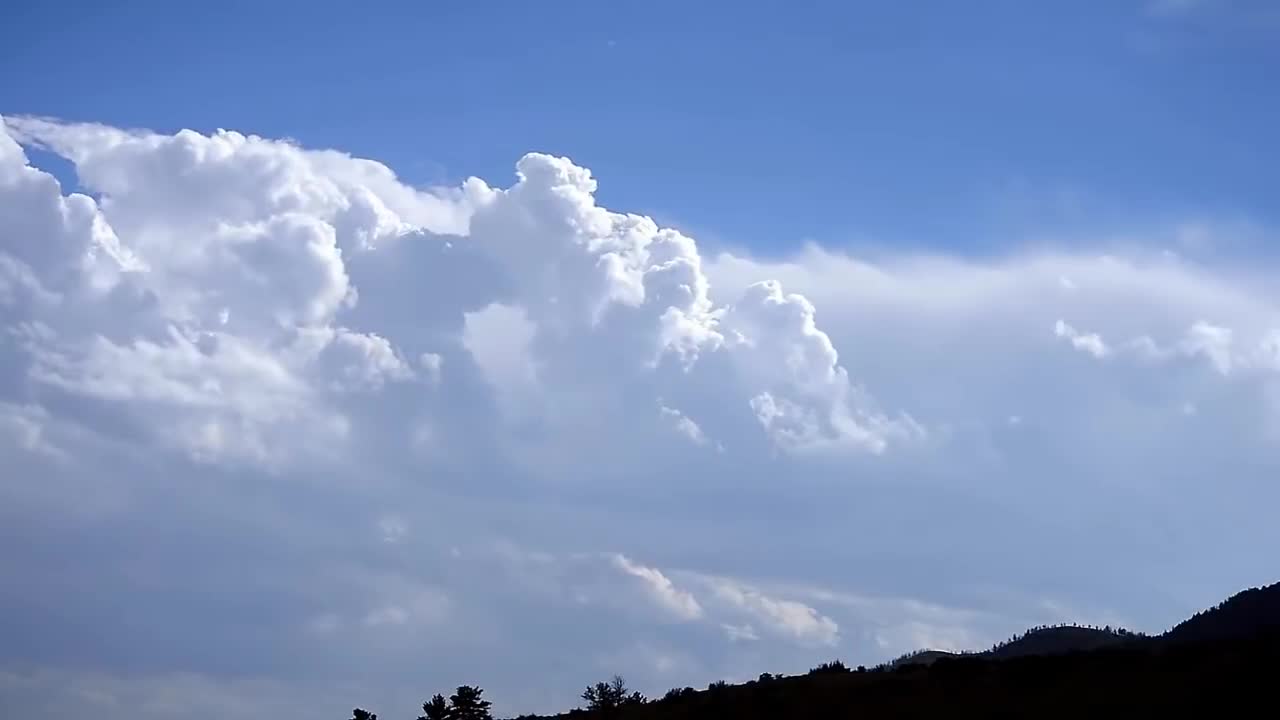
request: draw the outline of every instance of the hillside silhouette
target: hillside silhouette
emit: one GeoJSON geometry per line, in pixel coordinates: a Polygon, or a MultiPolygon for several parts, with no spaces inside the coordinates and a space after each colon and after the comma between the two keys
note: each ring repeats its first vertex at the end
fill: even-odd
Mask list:
{"type": "MultiPolygon", "coordinates": [[[[1273,697],[1274,667],[1280,667],[1280,587],[1280,583],[1241,592],[1154,637],[1117,628],[1068,625],[1036,627],[985,650],[956,653],[925,649],[873,668],[850,668],[838,660],[822,664],[801,677],[763,674],[757,679],[737,686],[719,681],[702,690],[679,687],[652,701],[626,687],[622,677],[586,686],[584,707],[549,716],[523,715],[523,720],[614,718],[633,720],[728,718],[737,719],[978,716],[985,717],[1173,717],[1257,714],[1259,703],[1265,715],[1273,697]]],[[[446,718],[488,718],[465,708],[454,715],[437,695],[438,707],[419,720],[446,718]]],[[[466,688],[478,698],[479,688],[466,688]]]]}
{"type": "Polygon", "coordinates": [[[1178,642],[1209,641],[1245,637],[1262,632],[1280,632],[1280,582],[1269,586],[1249,589],[1236,594],[1212,608],[1198,613],[1177,625],[1162,636],[1164,640],[1178,642]]]}
{"type": "Polygon", "coordinates": [[[1031,656],[1063,654],[1112,647],[1147,637],[1121,628],[1064,625],[1034,627],[995,645],[991,648],[980,652],[966,651],[957,652],[931,649],[922,649],[907,653],[877,667],[876,670],[892,670],[911,665],[927,666],[944,659],[975,658],[1007,659],[1031,656]]]}
{"type": "Polygon", "coordinates": [[[982,654],[998,659],[1005,659],[1039,655],[1049,655],[1096,650],[1128,643],[1146,637],[1123,629],[1100,628],[1070,625],[1032,629],[1010,641],[996,646],[982,654]]]}

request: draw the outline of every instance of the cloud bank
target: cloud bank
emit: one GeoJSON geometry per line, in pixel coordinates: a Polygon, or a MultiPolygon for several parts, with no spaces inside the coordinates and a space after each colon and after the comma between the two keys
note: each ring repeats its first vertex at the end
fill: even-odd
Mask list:
{"type": "Polygon", "coordinates": [[[101,717],[168,716],[175,695],[198,696],[194,717],[330,716],[362,703],[391,715],[452,684],[481,682],[509,712],[567,707],[586,682],[621,671],[643,690],[803,669],[834,656],[865,664],[923,645],[978,646],[1036,622],[1100,619],[1150,629],[1266,576],[1260,548],[1280,540],[1266,509],[1280,500],[1273,478],[1280,427],[1280,302],[1267,270],[1168,254],[1155,239],[1112,248],[1089,242],[984,260],[896,253],[871,259],[813,246],[778,260],[704,246],[648,217],[600,207],[592,172],[554,154],[525,154],[508,185],[472,178],[452,188],[412,188],[381,163],[230,131],[161,133],[7,116],[0,127],[0,512],[6,531],[0,613],[10,643],[0,655],[0,692],[36,716],[87,701],[101,717]],[[44,152],[72,161],[75,191],[37,166],[44,152]]]}

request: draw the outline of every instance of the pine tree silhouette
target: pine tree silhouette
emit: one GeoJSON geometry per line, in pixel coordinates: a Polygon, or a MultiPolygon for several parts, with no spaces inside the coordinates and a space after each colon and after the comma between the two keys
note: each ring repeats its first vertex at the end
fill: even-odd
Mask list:
{"type": "Polygon", "coordinates": [[[454,694],[450,696],[450,711],[447,717],[451,720],[493,720],[489,709],[493,703],[482,699],[483,690],[479,687],[463,685],[457,688],[454,694]]]}
{"type": "Polygon", "coordinates": [[[440,694],[436,694],[429,701],[422,703],[423,713],[417,720],[451,720],[452,716],[452,711],[446,699],[440,694]]]}

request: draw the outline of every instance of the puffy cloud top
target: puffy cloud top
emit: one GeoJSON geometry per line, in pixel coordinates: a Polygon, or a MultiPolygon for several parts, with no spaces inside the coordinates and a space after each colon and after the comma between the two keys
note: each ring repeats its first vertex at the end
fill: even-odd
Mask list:
{"type": "MultiPolygon", "coordinates": [[[[781,452],[818,446],[882,452],[898,425],[862,405],[808,301],[769,280],[749,287],[737,301],[716,307],[695,241],[641,216],[612,212],[595,204],[592,173],[564,158],[532,153],[518,160],[516,185],[496,191],[476,179],[457,189],[425,191],[407,187],[377,163],[232,132],[159,134],[28,118],[7,119],[0,149],[4,172],[7,296],[24,289],[27,303],[67,292],[81,300],[41,304],[28,314],[50,333],[23,343],[29,381],[112,402],[112,412],[166,412],[159,436],[201,457],[287,461],[286,425],[316,423],[310,435],[341,443],[352,418],[333,398],[337,391],[379,392],[385,383],[418,380],[402,348],[436,357],[445,346],[464,347],[502,406],[518,395],[526,419],[564,428],[602,411],[633,415],[663,399],[711,425],[749,417],[781,452]],[[457,270],[451,256],[473,256],[496,274],[475,277],[475,298],[431,297],[435,312],[465,320],[466,333],[441,334],[441,327],[397,327],[393,333],[357,324],[361,302],[380,307],[388,284],[403,280],[380,276],[364,255],[416,258],[419,244],[443,251],[415,269],[423,286],[457,270]],[[96,196],[64,195],[52,177],[28,165],[16,139],[60,153],[74,162],[81,184],[96,196]],[[717,396],[716,412],[699,413],[700,397],[717,396]]],[[[396,288],[402,312],[413,313],[414,288],[396,288]]],[[[685,435],[700,426],[681,423],[685,435]]]]}

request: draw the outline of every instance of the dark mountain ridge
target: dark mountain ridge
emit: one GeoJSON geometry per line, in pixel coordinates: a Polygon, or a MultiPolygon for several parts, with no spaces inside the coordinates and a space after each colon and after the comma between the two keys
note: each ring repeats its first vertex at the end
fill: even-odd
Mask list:
{"type": "Polygon", "coordinates": [[[912,652],[883,665],[879,669],[892,669],[908,664],[930,664],[944,658],[979,657],[1002,659],[1041,655],[1052,655],[1088,651],[1134,643],[1167,643],[1226,640],[1262,633],[1280,632],[1280,582],[1270,585],[1243,590],[1211,608],[1198,612],[1157,637],[1120,628],[1087,626],[1069,624],[1036,627],[980,652],[954,652],[928,649],[912,652]]]}
{"type": "Polygon", "coordinates": [[[1086,626],[1065,624],[1064,625],[1035,627],[981,652],[925,649],[911,652],[878,666],[877,670],[894,669],[908,665],[928,665],[943,659],[967,657],[1001,659],[1040,655],[1049,655],[1092,650],[1119,645],[1148,638],[1144,635],[1119,628],[1086,626]]]}
{"type": "Polygon", "coordinates": [[[1247,589],[1234,595],[1210,609],[1199,612],[1175,626],[1162,636],[1163,640],[1179,642],[1208,641],[1245,637],[1262,632],[1280,632],[1280,582],[1271,585],[1247,589]]]}

